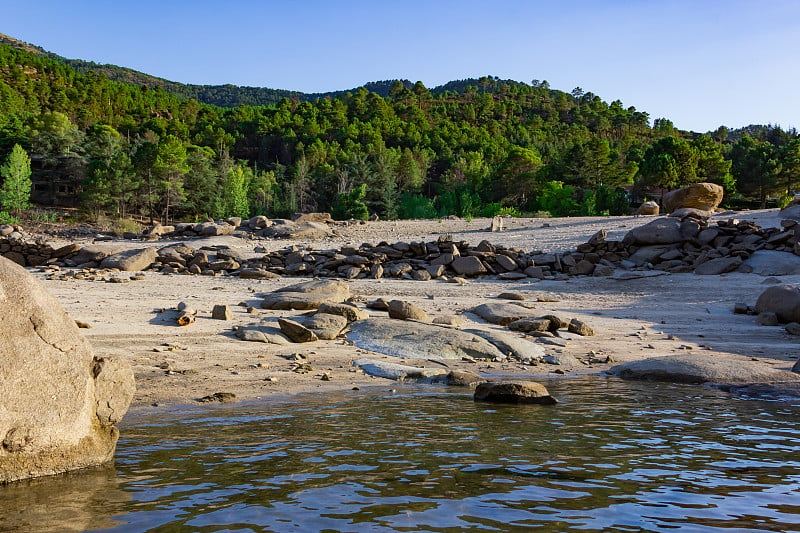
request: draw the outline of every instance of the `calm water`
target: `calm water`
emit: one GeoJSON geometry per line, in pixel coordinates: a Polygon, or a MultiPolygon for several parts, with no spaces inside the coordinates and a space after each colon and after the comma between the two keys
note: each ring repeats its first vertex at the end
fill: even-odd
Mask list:
{"type": "Polygon", "coordinates": [[[543,531],[800,531],[800,404],[737,398],[708,388],[587,378],[545,382],[562,403],[554,407],[474,404],[470,395],[426,387],[303,396],[285,400],[134,415],[126,419],[114,467],[0,488],[0,531],[33,531],[107,530],[117,532],[237,531],[522,531],[538,528],[543,531]]]}

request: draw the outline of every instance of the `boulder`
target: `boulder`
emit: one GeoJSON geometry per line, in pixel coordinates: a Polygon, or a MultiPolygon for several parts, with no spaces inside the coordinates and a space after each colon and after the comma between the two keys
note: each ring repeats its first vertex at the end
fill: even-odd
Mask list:
{"type": "Polygon", "coordinates": [[[535,360],[540,359],[546,354],[542,346],[535,344],[516,335],[505,332],[492,330],[473,329],[469,329],[464,331],[476,335],[486,340],[495,346],[503,353],[509,356],[522,361],[535,360]]]}
{"type": "Polygon", "coordinates": [[[317,337],[322,340],[331,340],[336,339],[345,327],[347,327],[348,321],[346,317],[337,314],[321,313],[319,312],[309,317],[306,317],[302,322],[304,326],[314,332],[317,337]]]}
{"type": "Polygon", "coordinates": [[[800,221],[800,203],[794,203],[780,210],[779,215],[780,218],[783,219],[795,220],[800,221]]]}
{"type": "Polygon", "coordinates": [[[743,265],[750,268],[752,273],[767,276],[779,276],[800,274],[800,257],[792,253],[773,250],[758,250],[751,255],[748,259],[744,261],[743,265]]]}
{"type": "Polygon", "coordinates": [[[783,370],[775,369],[762,363],[755,362],[746,357],[714,355],[683,354],[649,358],[618,365],[609,370],[612,374],[624,379],[673,382],[697,384],[706,383],[731,384],[777,383],[800,383],[800,375],[783,370]]]}
{"type": "Polygon", "coordinates": [[[473,387],[482,382],[487,380],[475,372],[473,372],[466,370],[453,370],[446,374],[444,380],[446,385],[450,386],[465,387],[473,387]]]}
{"type": "Polygon", "coordinates": [[[424,310],[408,302],[397,300],[393,300],[389,302],[388,313],[390,318],[405,320],[411,319],[425,322],[429,321],[429,316],[424,310]]]}
{"type": "Polygon", "coordinates": [[[294,222],[306,222],[321,223],[326,224],[335,222],[332,218],[330,213],[326,212],[314,212],[310,213],[296,213],[292,216],[291,220],[294,222]]]}
{"type": "Polygon", "coordinates": [[[785,285],[783,286],[772,286],[763,291],[757,300],[755,307],[757,313],[771,312],[776,314],[781,323],[800,322],[800,287],[785,285]]]}
{"type": "Polygon", "coordinates": [[[624,242],[641,246],[671,244],[682,242],[686,239],[681,231],[681,221],[675,218],[662,217],[654,220],[645,225],[634,228],[628,232],[624,238],[624,242]]]}
{"type": "Polygon", "coordinates": [[[647,216],[652,215],[660,215],[660,208],[657,202],[653,201],[646,201],[639,206],[636,212],[636,215],[643,215],[647,216]]]}
{"type": "Polygon", "coordinates": [[[478,257],[472,256],[459,256],[454,259],[450,265],[451,268],[459,275],[472,277],[487,273],[487,271],[485,267],[478,257]]]}
{"type": "Polygon", "coordinates": [[[266,294],[261,304],[262,309],[287,310],[293,309],[300,310],[316,309],[324,303],[339,303],[349,298],[350,294],[349,286],[345,282],[337,280],[317,280],[301,283],[282,288],[270,293],[266,294]]]}
{"type": "Polygon", "coordinates": [[[417,367],[384,361],[368,359],[359,359],[354,361],[354,365],[362,369],[368,375],[401,381],[410,380],[429,381],[435,378],[441,378],[449,372],[443,368],[431,368],[417,367]]]}
{"type": "Polygon", "coordinates": [[[3,315],[3,333],[0,340],[0,483],[61,472],[101,464],[112,459],[119,433],[116,426],[127,410],[135,390],[133,374],[127,362],[113,358],[96,358],[75,323],[55,299],[46,292],[43,286],[22,268],[7,260],[0,259],[0,309],[3,315]]]}
{"type": "Polygon", "coordinates": [[[290,239],[319,240],[332,235],[332,230],[327,224],[316,222],[295,222],[282,220],[266,228],[262,232],[263,235],[268,237],[290,239]]]}
{"type": "Polygon", "coordinates": [[[359,347],[388,355],[406,358],[435,359],[459,359],[466,357],[481,359],[504,359],[505,355],[493,345],[484,339],[472,334],[454,329],[416,322],[403,321],[384,318],[373,318],[352,323],[347,338],[359,347]]]}
{"type": "Polygon", "coordinates": [[[558,403],[556,399],[552,397],[544,385],[535,382],[525,381],[511,381],[507,382],[485,382],[477,384],[473,399],[476,401],[500,403],[553,405],[558,403]]]}
{"type": "Polygon", "coordinates": [[[471,312],[488,322],[491,323],[505,326],[512,322],[526,318],[536,318],[536,315],[530,310],[520,305],[509,303],[492,302],[481,304],[472,309],[471,312]]]}
{"type": "Polygon", "coordinates": [[[568,325],[568,331],[576,334],[582,336],[594,336],[595,334],[594,330],[589,325],[584,322],[577,319],[572,319],[568,325]]]}
{"type": "Polygon", "coordinates": [[[665,212],[669,213],[681,208],[692,208],[712,212],[718,207],[723,198],[724,189],[720,185],[709,183],[696,183],[680,189],[666,193],[662,198],[662,202],[665,212]]]}
{"type": "Polygon", "coordinates": [[[74,266],[92,262],[99,262],[108,257],[123,251],[125,250],[117,245],[89,245],[82,248],[73,256],[69,258],[67,265],[74,266]]]}
{"type": "Polygon", "coordinates": [[[695,267],[694,273],[700,275],[717,275],[733,271],[740,267],[743,261],[740,257],[734,256],[732,257],[721,257],[707,261],[695,267]]]}
{"type": "Polygon", "coordinates": [[[294,342],[299,343],[312,342],[318,340],[318,338],[316,334],[304,325],[292,320],[281,318],[279,318],[278,321],[281,331],[290,339],[294,342]]]}

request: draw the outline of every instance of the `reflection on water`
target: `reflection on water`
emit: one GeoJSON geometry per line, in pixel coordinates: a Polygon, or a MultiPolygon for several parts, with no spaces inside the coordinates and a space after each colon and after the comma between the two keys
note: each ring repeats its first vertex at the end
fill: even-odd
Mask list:
{"type": "Polygon", "coordinates": [[[588,378],[550,381],[547,386],[562,402],[555,406],[495,406],[474,403],[469,395],[431,388],[407,388],[396,394],[381,391],[302,396],[286,400],[134,416],[126,419],[118,449],[115,476],[106,469],[0,488],[1,531],[109,530],[116,532],[165,531],[502,531],[540,528],[545,531],[800,531],[800,424],[797,404],[740,399],[709,388],[588,378]]]}

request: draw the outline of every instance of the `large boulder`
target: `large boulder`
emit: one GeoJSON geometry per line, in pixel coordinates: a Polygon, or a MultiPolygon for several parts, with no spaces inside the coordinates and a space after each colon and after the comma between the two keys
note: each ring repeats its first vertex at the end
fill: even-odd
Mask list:
{"type": "Polygon", "coordinates": [[[675,218],[664,217],[656,219],[642,226],[637,227],[629,231],[623,240],[627,243],[643,246],[671,244],[685,241],[685,237],[681,230],[681,221],[675,218]]]}
{"type": "Polygon", "coordinates": [[[427,359],[460,359],[464,357],[495,360],[505,358],[505,354],[492,344],[480,337],[459,330],[416,322],[403,321],[386,318],[377,318],[353,322],[347,338],[361,348],[397,357],[427,359]]]}
{"type": "Polygon", "coordinates": [[[782,209],[779,213],[779,217],[782,219],[788,219],[800,221],[800,203],[792,203],[792,204],[782,209]]]}
{"type": "Polygon", "coordinates": [[[696,183],[674,191],[669,192],[663,195],[662,202],[665,212],[670,213],[681,208],[692,208],[705,211],[712,212],[718,207],[723,198],[724,189],[719,185],[711,183],[696,183]]]}
{"type": "Polygon", "coordinates": [[[610,370],[612,374],[625,379],[700,384],[704,383],[723,384],[791,383],[800,383],[800,375],[788,371],[775,369],[762,363],[755,362],[743,357],[714,355],[684,354],[650,358],[617,365],[610,370]]]}
{"type": "Polygon", "coordinates": [[[751,269],[751,272],[757,274],[765,276],[778,276],[800,274],[800,257],[792,253],[774,250],[758,250],[751,255],[743,264],[751,269]]]}
{"type": "Polygon", "coordinates": [[[800,322],[800,288],[788,285],[780,286],[775,285],[768,288],[761,293],[757,300],[755,308],[758,313],[770,312],[775,313],[781,323],[800,322]]]}
{"type": "Polygon", "coordinates": [[[536,404],[551,405],[558,403],[556,399],[552,397],[544,385],[536,382],[524,381],[511,381],[507,382],[487,382],[479,383],[476,387],[473,400],[486,402],[503,403],[536,404]]]}
{"type": "Polygon", "coordinates": [[[338,280],[317,280],[295,284],[279,289],[271,293],[266,294],[260,306],[265,309],[278,310],[303,310],[316,309],[325,303],[341,303],[351,296],[348,284],[338,280]]]}
{"type": "Polygon", "coordinates": [[[0,338],[0,483],[61,472],[101,464],[112,459],[119,433],[116,426],[127,410],[134,393],[134,378],[128,362],[111,358],[96,358],[74,322],[43,286],[22,268],[7,260],[0,259],[0,311],[3,317],[3,334],[0,338]]]}
{"type": "Polygon", "coordinates": [[[115,268],[124,271],[141,271],[146,269],[152,265],[157,259],[159,252],[154,248],[144,248],[124,251],[114,254],[103,259],[99,265],[103,268],[115,268]]]}

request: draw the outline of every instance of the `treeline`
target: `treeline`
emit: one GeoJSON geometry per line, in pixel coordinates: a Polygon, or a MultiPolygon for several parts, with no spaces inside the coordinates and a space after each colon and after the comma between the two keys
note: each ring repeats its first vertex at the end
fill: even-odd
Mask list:
{"type": "Polygon", "coordinates": [[[648,114],[577,88],[570,93],[551,89],[546,81],[512,82],[491,77],[453,82],[433,92],[420,83],[397,82],[376,84],[386,96],[362,88],[334,97],[306,101],[285,98],[270,106],[219,107],[180,97],[161,88],[112,81],[97,71],[79,72],[62,62],[7,46],[0,46],[0,160],[17,144],[52,167],[72,166],[82,180],[80,204],[92,213],[143,214],[162,219],[255,215],[282,216],[299,211],[330,211],[341,217],[432,217],[453,214],[466,217],[543,210],[555,215],[623,214],[629,211],[628,195],[621,187],[634,184],[640,198],[699,180],[723,184],[732,198],[753,199],[763,205],[771,195],[787,198],[800,182],[800,142],[797,132],[770,126],[732,132],[723,127],[702,136],[678,130],[667,119],[656,119],[651,126],[648,114]]]}

